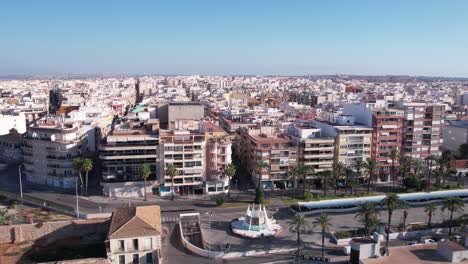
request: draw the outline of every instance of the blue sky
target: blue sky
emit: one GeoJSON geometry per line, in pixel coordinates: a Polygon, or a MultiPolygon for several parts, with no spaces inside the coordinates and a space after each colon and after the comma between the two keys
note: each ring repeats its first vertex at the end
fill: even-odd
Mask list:
{"type": "Polygon", "coordinates": [[[13,74],[60,74],[64,73],[105,74],[125,73],[130,74],[286,74],[396,74],[468,77],[468,1],[393,0],[384,1],[318,0],[296,1],[253,0],[133,1],[34,1],[1,1],[0,8],[0,75],[13,74]]]}

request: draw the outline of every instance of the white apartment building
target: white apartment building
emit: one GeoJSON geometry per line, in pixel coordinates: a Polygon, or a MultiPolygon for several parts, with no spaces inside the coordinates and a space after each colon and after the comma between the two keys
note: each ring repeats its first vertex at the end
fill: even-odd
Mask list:
{"type": "Polygon", "coordinates": [[[328,122],[314,120],[312,122],[313,126],[321,129],[324,136],[332,137],[335,138],[335,142],[334,146],[335,150],[334,162],[336,163],[341,162],[351,168],[354,166],[357,160],[365,160],[371,157],[372,128],[355,125],[353,117],[346,115],[341,115],[336,117],[336,123],[333,124],[328,122]]]}
{"type": "Polygon", "coordinates": [[[110,197],[143,197],[145,193],[152,196],[152,187],[156,179],[157,166],[158,162],[159,134],[159,120],[153,119],[142,121],[136,118],[122,120],[119,124],[115,124],[113,130],[99,143],[99,158],[101,162],[101,173],[102,177],[101,184],[103,188],[103,195],[110,197]],[[144,180],[141,173],[142,164],[149,164],[151,173],[147,180],[147,186],[145,191],[144,180]]]}
{"type": "Polygon", "coordinates": [[[289,133],[293,142],[299,147],[299,164],[314,168],[314,173],[309,176],[311,177],[317,173],[322,171],[333,170],[334,156],[334,149],[335,139],[331,137],[322,136],[321,129],[317,128],[294,125],[289,129],[289,133]]]}
{"type": "Polygon", "coordinates": [[[159,179],[160,184],[159,193],[162,196],[170,194],[174,192],[181,195],[188,194],[203,194],[203,186],[205,179],[205,165],[206,139],[204,134],[196,132],[192,132],[187,130],[172,130],[168,131],[160,132],[160,140],[162,155],[163,159],[159,168],[161,177],[159,179]],[[177,169],[177,176],[174,177],[174,190],[171,190],[171,179],[166,173],[166,167],[171,164],[175,165],[177,169]]]}
{"type": "Polygon", "coordinates": [[[79,122],[66,122],[64,117],[47,117],[37,121],[36,123],[30,126],[24,140],[23,152],[24,164],[23,173],[27,181],[36,184],[52,186],[58,188],[75,188],[75,184],[78,174],[74,168],[73,159],[77,157],[81,157],[87,152],[92,151],[88,145],[89,135],[94,133],[94,129],[84,126],[79,122]]]}

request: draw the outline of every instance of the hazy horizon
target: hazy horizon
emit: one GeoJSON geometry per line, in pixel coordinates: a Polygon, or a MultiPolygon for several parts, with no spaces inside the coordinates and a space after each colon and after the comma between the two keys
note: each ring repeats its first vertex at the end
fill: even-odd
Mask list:
{"type": "Polygon", "coordinates": [[[1,3],[3,13],[0,19],[0,28],[3,37],[0,43],[0,76],[15,75],[201,75],[276,75],[289,76],[312,75],[351,75],[374,76],[397,75],[466,78],[468,74],[468,38],[465,33],[468,29],[468,16],[464,15],[468,7],[468,1],[402,1],[381,2],[371,1],[232,1],[202,1],[176,1],[164,2],[144,1],[136,3],[121,1],[104,2],[86,1],[75,2],[57,1],[30,1],[1,3]]]}

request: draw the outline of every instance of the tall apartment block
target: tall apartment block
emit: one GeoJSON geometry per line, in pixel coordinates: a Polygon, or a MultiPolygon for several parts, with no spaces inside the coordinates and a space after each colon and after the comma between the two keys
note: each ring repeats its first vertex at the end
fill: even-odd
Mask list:
{"type": "Polygon", "coordinates": [[[377,163],[379,177],[378,181],[385,182],[391,181],[391,177],[394,172],[392,170],[392,166],[395,166],[395,171],[399,165],[398,158],[393,160],[389,157],[393,149],[396,149],[399,155],[401,152],[403,125],[403,111],[394,109],[381,108],[383,109],[374,109],[372,113],[372,126],[373,130],[372,139],[372,159],[376,159],[377,163]]]}
{"type": "Polygon", "coordinates": [[[159,173],[161,176],[159,180],[159,194],[163,196],[171,193],[171,178],[166,173],[166,169],[168,165],[174,165],[177,169],[177,174],[174,178],[174,192],[181,195],[190,194],[203,194],[204,190],[205,173],[205,169],[204,165],[206,152],[206,143],[205,134],[186,130],[171,130],[167,131],[161,131],[160,136],[161,148],[163,160],[162,159],[159,173]]]}
{"type": "Polygon", "coordinates": [[[298,146],[299,151],[298,155],[299,159],[299,164],[314,168],[314,173],[307,177],[312,178],[316,173],[329,170],[329,171],[333,170],[334,156],[334,150],[335,139],[331,137],[326,137],[322,136],[321,129],[315,128],[308,126],[302,126],[294,125],[289,129],[289,133],[294,144],[298,146]]]}
{"type": "Polygon", "coordinates": [[[371,158],[371,149],[372,129],[362,125],[356,125],[354,122],[354,117],[347,115],[340,115],[335,118],[335,123],[316,120],[312,121],[312,125],[317,128],[320,128],[324,136],[335,138],[334,151],[334,164],[340,162],[351,168],[355,165],[357,160],[366,160],[367,158],[371,158]]]}
{"type": "Polygon", "coordinates": [[[206,178],[205,193],[210,194],[226,192],[229,188],[229,180],[225,173],[226,166],[232,162],[231,156],[232,152],[231,151],[232,141],[225,131],[211,122],[204,121],[200,125],[201,132],[204,133],[207,141],[206,146],[206,151],[205,158],[206,156],[205,168],[206,178]]]}
{"type": "MultiPolygon", "coordinates": [[[[460,120],[456,121],[452,121],[448,123],[444,126],[443,141],[443,149],[453,151],[454,153],[458,153],[460,145],[468,143],[468,120],[460,120]]],[[[468,92],[467,95],[468,97],[468,92]]]]}
{"type": "Polygon", "coordinates": [[[78,173],[74,168],[73,159],[93,150],[89,145],[94,145],[94,129],[89,126],[85,126],[80,122],[67,122],[62,116],[56,116],[52,117],[46,117],[37,121],[30,126],[24,138],[23,153],[23,174],[27,182],[63,189],[75,188],[75,183],[78,179],[78,173]]]}
{"type": "Polygon", "coordinates": [[[441,146],[443,142],[442,132],[443,122],[444,106],[437,104],[431,104],[415,102],[410,103],[400,102],[394,106],[404,111],[403,145],[403,152],[415,159],[425,160],[423,159],[430,155],[441,155],[441,146]]]}
{"type": "Polygon", "coordinates": [[[157,115],[159,119],[161,124],[161,128],[168,129],[168,130],[176,128],[176,124],[177,120],[195,120],[197,121],[203,119],[205,115],[204,105],[196,102],[169,102],[158,107],[157,111],[157,115]]]}
{"type": "Polygon", "coordinates": [[[157,166],[158,162],[159,134],[159,120],[153,119],[142,121],[137,118],[131,119],[124,118],[124,119],[115,124],[113,130],[99,143],[99,158],[101,162],[101,173],[102,177],[101,184],[105,196],[114,197],[134,197],[143,196],[145,192],[150,195],[152,194],[152,186],[156,179],[157,166]],[[144,189],[144,183],[141,171],[142,164],[148,164],[151,169],[151,174],[147,180],[147,190],[144,189]]]}
{"type": "Polygon", "coordinates": [[[298,147],[294,145],[289,136],[285,134],[279,134],[275,132],[273,127],[261,127],[257,128],[241,128],[236,132],[235,145],[236,153],[245,169],[251,173],[254,184],[262,183],[265,189],[276,188],[284,188],[288,183],[289,170],[298,165],[298,147]],[[257,164],[262,161],[268,164],[267,168],[263,170],[257,167],[257,164]]]}
{"type": "MultiPolygon", "coordinates": [[[[392,161],[390,157],[390,153],[394,149],[396,149],[400,155],[402,148],[402,139],[404,114],[403,110],[388,108],[383,104],[377,104],[373,103],[347,104],[344,107],[344,112],[351,115],[355,118],[355,121],[368,127],[372,128],[371,158],[377,161],[378,173],[379,176],[378,181],[383,182],[387,182],[391,180],[392,170],[392,161]]],[[[399,166],[398,159],[396,159],[393,164],[396,168],[399,166]]]]}

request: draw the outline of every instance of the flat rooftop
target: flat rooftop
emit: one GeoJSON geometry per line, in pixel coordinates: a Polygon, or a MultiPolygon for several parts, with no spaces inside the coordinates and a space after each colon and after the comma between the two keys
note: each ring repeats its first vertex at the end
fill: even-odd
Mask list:
{"type": "MultiPolygon", "coordinates": [[[[373,258],[361,260],[363,264],[394,264],[398,263],[417,264],[445,264],[450,262],[445,259],[437,253],[437,244],[422,244],[420,245],[416,245],[397,247],[391,247],[389,256],[377,258],[373,258]]],[[[465,262],[453,262],[456,263],[467,263],[465,262]]]]}
{"type": "Polygon", "coordinates": [[[455,121],[451,121],[449,126],[460,128],[468,128],[468,120],[459,120],[455,121]]]}

